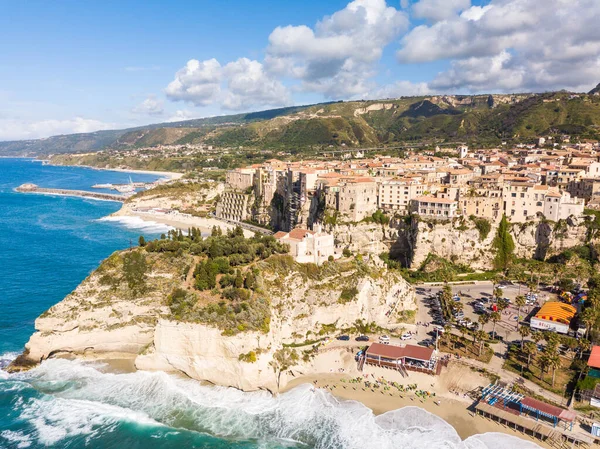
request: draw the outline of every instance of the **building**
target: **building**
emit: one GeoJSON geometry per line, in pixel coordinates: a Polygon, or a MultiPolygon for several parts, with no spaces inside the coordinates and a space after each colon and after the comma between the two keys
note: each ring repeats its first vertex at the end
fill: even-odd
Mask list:
{"type": "Polygon", "coordinates": [[[232,189],[241,190],[245,190],[253,186],[254,182],[255,168],[238,168],[237,169],[231,170],[226,173],[226,182],[232,189]]]}
{"type": "Polygon", "coordinates": [[[248,207],[249,195],[242,193],[230,191],[222,193],[220,200],[217,205],[216,210],[216,216],[223,219],[240,222],[246,220],[248,217],[248,207]]]}
{"type": "Polygon", "coordinates": [[[411,201],[411,211],[416,213],[425,218],[429,218],[447,220],[454,218],[458,216],[458,202],[449,198],[439,198],[431,196],[420,196],[411,201]]]}
{"type": "Polygon", "coordinates": [[[387,211],[396,211],[402,215],[406,215],[409,211],[410,201],[423,195],[427,187],[419,178],[415,179],[407,178],[384,180],[379,186],[378,205],[380,209],[387,211]]]}
{"type": "Polygon", "coordinates": [[[372,343],[366,351],[364,361],[364,363],[396,369],[400,371],[407,370],[426,372],[432,374],[436,372],[437,364],[437,360],[434,349],[407,344],[402,346],[389,345],[378,343],[372,343]]]}
{"type": "Polygon", "coordinates": [[[365,177],[350,177],[348,178],[340,178],[336,183],[331,183],[325,190],[327,206],[336,210],[343,216],[345,221],[357,222],[374,213],[377,209],[378,186],[373,178],[365,177]]]}
{"type": "Polygon", "coordinates": [[[289,232],[279,231],[273,236],[282,243],[288,244],[290,248],[290,254],[298,263],[314,263],[318,265],[328,260],[329,256],[335,256],[335,248],[333,235],[319,231],[313,231],[297,228],[289,232]]]}
{"type": "Polygon", "coordinates": [[[571,216],[580,217],[583,213],[585,206],[585,199],[572,198],[568,192],[564,191],[560,193],[552,192],[546,195],[543,214],[548,220],[555,221],[567,219],[571,216]]]}
{"type": "Polygon", "coordinates": [[[537,330],[545,330],[554,331],[558,333],[565,334],[569,333],[570,324],[576,313],[576,309],[571,305],[556,301],[551,302],[547,302],[542,306],[531,320],[530,327],[537,330]]]}

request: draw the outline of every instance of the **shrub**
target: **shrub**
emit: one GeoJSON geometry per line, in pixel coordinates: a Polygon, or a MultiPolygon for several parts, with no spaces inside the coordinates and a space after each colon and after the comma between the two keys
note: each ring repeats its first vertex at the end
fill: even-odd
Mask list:
{"type": "Polygon", "coordinates": [[[255,363],[257,360],[257,356],[255,351],[249,351],[248,353],[244,354],[240,354],[238,358],[240,361],[248,363],[255,363]]]}

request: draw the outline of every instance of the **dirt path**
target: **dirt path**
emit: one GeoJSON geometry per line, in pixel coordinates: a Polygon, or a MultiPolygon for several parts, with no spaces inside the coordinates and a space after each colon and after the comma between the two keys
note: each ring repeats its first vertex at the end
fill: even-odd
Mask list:
{"type": "Polygon", "coordinates": [[[200,256],[193,256],[193,263],[190,268],[186,276],[185,284],[185,288],[189,290],[193,290],[194,286],[194,271],[196,266],[200,260],[200,256]]]}

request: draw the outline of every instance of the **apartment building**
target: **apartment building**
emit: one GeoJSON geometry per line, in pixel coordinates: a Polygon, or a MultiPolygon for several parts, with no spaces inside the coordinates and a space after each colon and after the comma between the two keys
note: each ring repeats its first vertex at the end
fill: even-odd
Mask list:
{"type": "Polygon", "coordinates": [[[249,199],[250,195],[243,193],[232,191],[226,191],[221,196],[221,198],[216,208],[216,216],[219,218],[235,221],[243,221],[248,219],[249,199]]]}
{"type": "Polygon", "coordinates": [[[439,198],[432,196],[420,196],[411,201],[411,211],[416,213],[425,218],[444,220],[448,220],[458,216],[458,202],[449,198],[439,198]]]}
{"type": "Polygon", "coordinates": [[[226,173],[226,183],[233,189],[241,190],[245,190],[253,186],[254,182],[255,168],[240,168],[231,170],[226,173]]]}
{"type": "Polygon", "coordinates": [[[502,188],[481,188],[471,194],[461,197],[460,204],[462,207],[462,215],[469,216],[473,215],[480,218],[484,218],[492,222],[499,221],[504,213],[504,201],[502,188]]]}
{"type": "Polygon", "coordinates": [[[363,177],[350,177],[348,178],[331,179],[322,184],[325,195],[326,206],[331,209],[337,210],[343,218],[347,221],[357,222],[374,213],[377,209],[378,185],[373,178],[363,177]]]}
{"type": "Polygon", "coordinates": [[[391,211],[404,215],[409,214],[410,201],[418,197],[422,196],[427,189],[427,185],[423,184],[420,178],[410,179],[412,178],[401,178],[395,179],[383,180],[379,185],[378,205],[380,210],[391,211]]]}

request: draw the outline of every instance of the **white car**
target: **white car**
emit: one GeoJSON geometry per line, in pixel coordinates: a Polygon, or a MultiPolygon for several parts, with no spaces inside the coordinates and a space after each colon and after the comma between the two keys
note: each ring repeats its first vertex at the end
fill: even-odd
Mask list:
{"type": "Polygon", "coordinates": [[[379,342],[383,344],[389,345],[390,341],[390,340],[389,336],[385,335],[379,337],[379,342]]]}
{"type": "Polygon", "coordinates": [[[410,340],[412,337],[412,335],[408,333],[406,333],[401,336],[401,340],[410,340]]]}

